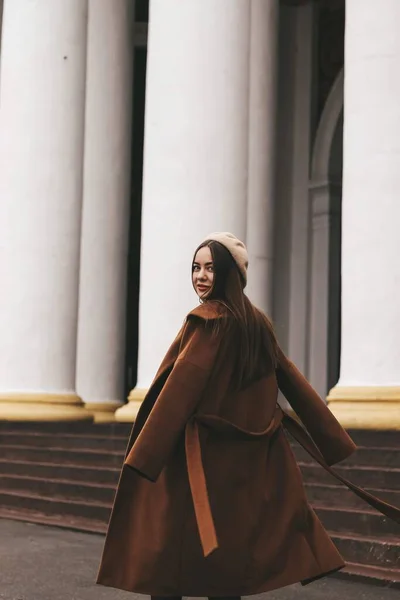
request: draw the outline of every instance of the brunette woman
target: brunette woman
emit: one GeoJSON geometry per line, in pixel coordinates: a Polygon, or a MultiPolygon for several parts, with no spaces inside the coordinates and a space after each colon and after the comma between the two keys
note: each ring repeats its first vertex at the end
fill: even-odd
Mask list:
{"type": "MultiPolygon", "coordinates": [[[[300,472],[285,433],[288,429],[323,467],[333,473],[329,466],[346,458],[355,450],[355,445],[322,400],[280,349],[269,319],[252,304],[243,291],[246,284],[248,260],[245,245],[230,233],[214,233],[196,250],[192,266],[192,283],[202,303],[187,316],[183,327],[169,350],[141,407],[130,438],[110,522],[97,583],[156,597],[206,596],[231,598],[260,593],[300,581],[304,584],[343,568],[344,562],[307,500],[300,472]],[[307,430],[284,414],[277,404],[279,387],[307,430]]],[[[400,511],[341,479],[357,493],[387,515],[398,520],[400,511]]]]}

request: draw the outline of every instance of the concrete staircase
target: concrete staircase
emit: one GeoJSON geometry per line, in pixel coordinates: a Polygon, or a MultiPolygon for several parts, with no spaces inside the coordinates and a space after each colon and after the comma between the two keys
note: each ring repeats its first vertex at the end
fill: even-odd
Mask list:
{"type": "Polygon", "coordinates": [[[128,424],[48,423],[12,423],[0,422],[0,517],[17,519],[87,531],[105,533],[129,433],[132,427],[128,424]]]}
{"type": "MultiPolygon", "coordinates": [[[[105,532],[130,429],[129,424],[50,423],[14,423],[0,422],[0,517],[22,520],[99,533],[105,532]]],[[[309,499],[348,564],[346,571],[341,574],[400,588],[400,527],[379,514],[341,485],[314,462],[303,449],[292,444],[303,474],[309,499]]],[[[346,478],[400,507],[400,432],[378,432],[357,431],[350,432],[360,449],[348,460],[336,468],[346,478]]]]}
{"type": "MultiPolygon", "coordinates": [[[[293,447],[304,478],[308,497],[314,509],[328,531],[347,563],[347,569],[342,574],[400,588],[400,526],[380,514],[342,485],[315,463],[303,449],[293,443],[293,447]]],[[[358,446],[357,452],[334,469],[344,477],[390,503],[400,507],[400,432],[350,431],[350,435],[358,446]]]]}

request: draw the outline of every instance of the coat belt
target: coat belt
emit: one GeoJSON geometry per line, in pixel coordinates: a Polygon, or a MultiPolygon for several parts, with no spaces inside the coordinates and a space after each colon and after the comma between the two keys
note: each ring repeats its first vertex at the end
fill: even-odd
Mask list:
{"type": "Polygon", "coordinates": [[[189,481],[197,524],[204,556],[206,557],[218,548],[218,541],[211,509],[202,458],[199,431],[199,424],[226,435],[231,435],[236,439],[245,439],[250,440],[270,436],[278,429],[281,424],[284,414],[281,408],[277,405],[273,419],[267,428],[260,432],[254,432],[241,428],[226,420],[212,415],[194,415],[186,425],[185,436],[185,444],[187,467],[189,481]]]}
{"type": "Polygon", "coordinates": [[[199,534],[204,556],[208,556],[218,548],[218,540],[211,509],[201,451],[199,432],[199,423],[223,434],[231,435],[236,439],[254,439],[271,436],[282,425],[303,448],[329,473],[374,508],[400,525],[400,509],[380,499],[354,484],[337,473],[326,463],[322,455],[305,429],[277,405],[274,417],[269,426],[262,432],[252,432],[241,428],[219,417],[208,415],[194,415],[186,425],[185,436],[185,445],[188,476],[199,534]]]}

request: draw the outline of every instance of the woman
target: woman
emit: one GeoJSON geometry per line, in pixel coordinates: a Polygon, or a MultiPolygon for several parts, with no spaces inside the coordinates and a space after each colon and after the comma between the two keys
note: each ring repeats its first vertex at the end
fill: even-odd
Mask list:
{"type": "MultiPolygon", "coordinates": [[[[232,598],[264,592],[300,581],[305,584],[344,567],[343,560],[307,501],[300,472],[285,434],[284,427],[330,472],[330,465],[345,459],[355,450],[355,445],[317,394],[279,348],[270,322],[245,296],[248,260],[245,245],[229,233],[210,234],[196,251],[192,267],[192,283],[202,303],[187,316],[184,325],[168,352],[142,405],[131,434],[116,496],[97,583],[157,597],[203,596],[232,598]],[[310,434],[283,412],[276,403],[279,387],[310,434]]],[[[393,518],[398,518],[399,511],[343,480],[362,497],[393,518]]]]}

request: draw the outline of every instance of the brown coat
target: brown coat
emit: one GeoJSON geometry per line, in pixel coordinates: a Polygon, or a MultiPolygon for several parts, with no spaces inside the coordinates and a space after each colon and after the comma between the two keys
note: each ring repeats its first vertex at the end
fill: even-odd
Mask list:
{"type": "Polygon", "coordinates": [[[277,404],[278,386],[307,429],[326,462],[333,464],[349,456],[355,449],[355,445],[321,399],[291,362],[281,353],[277,371],[232,396],[227,392],[232,373],[235,342],[222,361],[216,361],[220,345],[219,338],[211,335],[209,321],[220,318],[224,308],[210,301],[192,311],[166,356],[142,405],[132,431],[110,521],[98,578],[100,584],[149,595],[224,596],[257,594],[300,581],[304,584],[345,566],[343,560],[307,501],[300,472],[282,425],[283,413],[277,404]]]}

